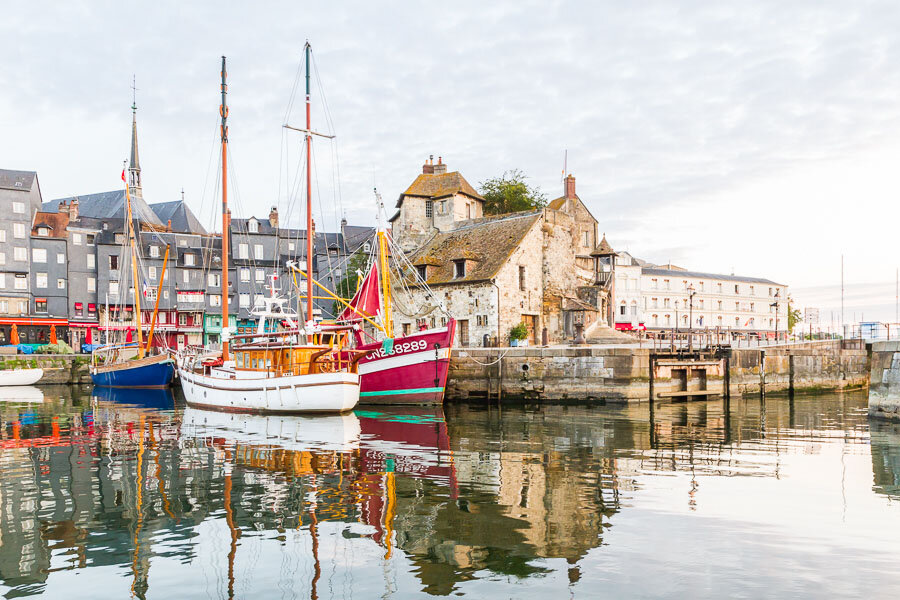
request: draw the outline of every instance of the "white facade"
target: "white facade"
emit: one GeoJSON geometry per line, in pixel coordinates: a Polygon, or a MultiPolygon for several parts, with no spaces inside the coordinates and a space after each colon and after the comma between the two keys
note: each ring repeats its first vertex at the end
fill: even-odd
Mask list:
{"type": "Polygon", "coordinates": [[[787,326],[787,286],[766,279],[705,273],[639,265],[628,255],[623,253],[616,265],[616,326],[627,324],[637,329],[641,324],[648,329],[720,329],[743,332],[766,332],[784,331],[787,326]],[[691,288],[694,293],[691,301],[691,288]]]}

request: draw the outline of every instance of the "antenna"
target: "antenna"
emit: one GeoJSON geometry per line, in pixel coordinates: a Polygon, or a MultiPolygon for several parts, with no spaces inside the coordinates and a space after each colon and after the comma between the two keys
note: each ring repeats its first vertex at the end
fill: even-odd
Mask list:
{"type": "Polygon", "coordinates": [[[132,107],[131,107],[134,112],[137,108],[136,103],[136,92],[139,88],[136,88],[136,75],[133,74],[133,83],[131,87],[133,91],[133,102],[132,107]]]}

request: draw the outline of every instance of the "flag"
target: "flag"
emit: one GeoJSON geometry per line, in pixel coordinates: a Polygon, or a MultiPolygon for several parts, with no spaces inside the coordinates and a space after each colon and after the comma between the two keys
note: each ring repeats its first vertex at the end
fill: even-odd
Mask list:
{"type": "Polygon", "coordinates": [[[122,181],[125,182],[126,180],[125,173],[125,169],[123,168],[121,176],[122,181]]]}

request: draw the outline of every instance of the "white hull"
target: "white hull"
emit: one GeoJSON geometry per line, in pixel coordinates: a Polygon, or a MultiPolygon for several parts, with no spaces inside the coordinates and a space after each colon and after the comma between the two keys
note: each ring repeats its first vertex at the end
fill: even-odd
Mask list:
{"type": "Polygon", "coordinates": [[[186,402],[192,406],[216,410],[258,413],[339,413],[351,410],[357,405],[359,398],[359,375],[355,373],[321,373],[317,374],[275,377],[265,377],[261,371],[259,377],[248,377],[244,371],[239,378],[231,378],[227,370],[213,369],[211,375],[201,375],[189,370],[179,369],[179,375],[186,402]]]}
{"type": "Polygon", "coordinates": [[[39,403],[44,401],[44,396],[42,391],[38,388],[31,386],[8,386],[0,387],[0,402],[20,402],[39,403]]]}
{"type": "Polygon", "coordinates": [[[0,386],[23,386],[32,385],[38,382],[43,377],[43,369],[28,369],[0,370],[0,386]]]}
{"type": "Polygon", "coordinates": [[[348,452],[359,447],[361,429],[359,420],[352,412],[338,415],[295,416],[231,413],[188,407],[184,410],[181,427],[181,439],[222,440],[238,445],[274,447],[294,451],[331,451],[348,452]]]}

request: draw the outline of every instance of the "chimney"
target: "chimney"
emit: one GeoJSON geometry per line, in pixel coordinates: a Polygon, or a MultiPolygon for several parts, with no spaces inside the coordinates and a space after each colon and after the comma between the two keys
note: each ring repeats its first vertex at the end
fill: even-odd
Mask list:
{"type": "Polygon", "coordinates": [[[58,205],[58,212],[68,214],[69,212],[69,208],[66,202],[65,201],[61,201],[58,205]]]}
{"type": "Polygon", "coordinates": [[[269,223],[273,228],[277,228],[279,225],[279,218],[278,214],[277,207],[272,207],[269,216],[269,223]]]}
{"type": "Polygon", "coordinates": [[[423,166],[423,174],[433,174],[434,172],[433,159],[433,155],[430,155],[428,159],[423,166]]]}
{"type": "Polygon", "coordinates": [[[442,162],[442,157],[439,156],[438,160],[438,164],[433,166],[433,170],[434,174],[443,174],[447,172],[447,165],[442,162]]]}
{"type": "Polygon", "coordinates": [[[565,197],[568,199],[573,199],[576,197],[575,184],[575,177],[570,174],[565,179],[565,197]]]}
{"type": "Polygon", "coordinates": [[[167,232],[171,232],[172,230],[171,223],[171,219],[168,219],[167,222],[166,230],[167,232]]]}

